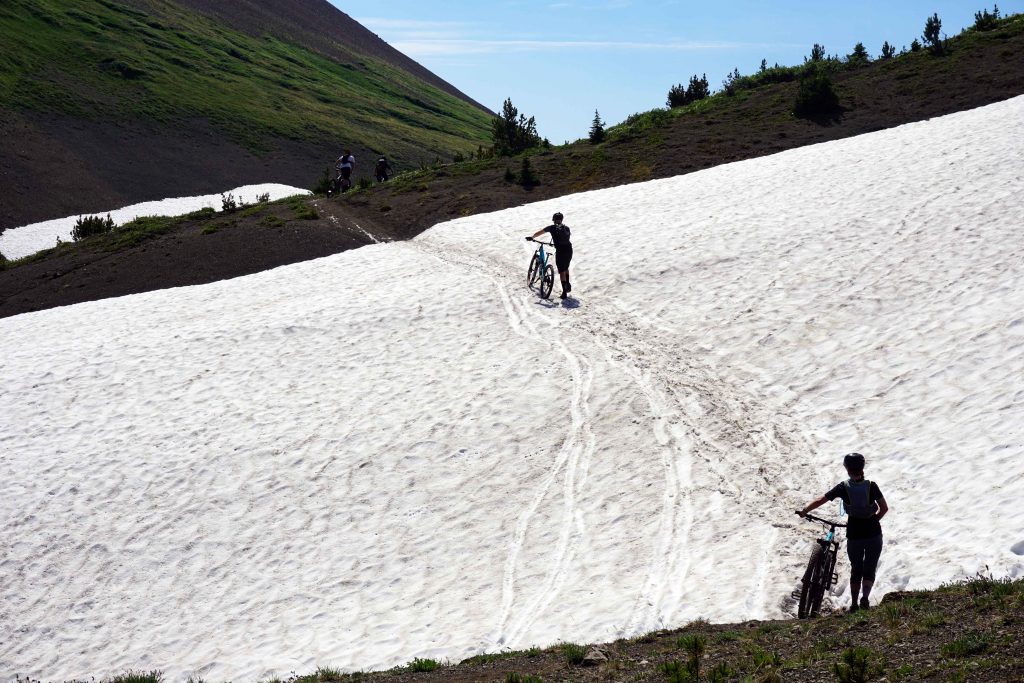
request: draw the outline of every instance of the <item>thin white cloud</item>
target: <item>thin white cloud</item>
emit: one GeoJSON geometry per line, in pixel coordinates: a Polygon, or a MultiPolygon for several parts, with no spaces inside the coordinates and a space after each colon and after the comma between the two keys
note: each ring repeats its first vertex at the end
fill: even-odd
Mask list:
{"type": "Polygon", "coordinates": [[[777,47],[777,45],[706,41],[661,42],[609,41],[506,40],[460,39],[420,39],[405,36],[391,43],[399,51],[413,57],[470,54],[484,54],[501,52],[574,51],[670,51],[674,52],[724,50],[777,47]]]}

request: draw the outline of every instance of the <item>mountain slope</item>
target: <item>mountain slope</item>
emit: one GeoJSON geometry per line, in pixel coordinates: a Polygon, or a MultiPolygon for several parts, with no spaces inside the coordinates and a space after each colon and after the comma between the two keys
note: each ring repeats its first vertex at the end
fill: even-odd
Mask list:
{"type": "MultiPolygon", "coordinates": [[[[424,70],[367,37],[365,29],[347,33],[358,38],[352,46],[339,42],[347,35],[337,28],[323,51],[285,40],[286,27],[302,23],[279,13],[336,15],[335,25],[352,21],[322,0],[295,0],[285,5],[266,5],[260,16],[279,16],[267,32],[243,32],[185,5],[173,2],[147,3],[143,9],[105,0],[10,0],[0,8],[0,177],[8,188],[0,217],[0,229],[32,220],[173,195],[206,193],[245,183],[271,180],[308,187],[341,146],[351,146],[365,162],[367,153],[387,152],[401,168],[471,149],[487,138],[489,114],[478,106],[422,80],[424,70]]],[[[217,3],[219,13],[253,11],[242,0],[217,3]]]]}

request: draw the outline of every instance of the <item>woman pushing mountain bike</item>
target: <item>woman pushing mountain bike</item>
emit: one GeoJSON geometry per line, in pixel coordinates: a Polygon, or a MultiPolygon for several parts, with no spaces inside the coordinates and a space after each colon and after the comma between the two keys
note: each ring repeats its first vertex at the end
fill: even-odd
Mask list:
{"type": "Polygon", "coordinates": [[[530,241],[546,233],[550,234],[556,251],[555,260],[557,269],[559,273],[562,287],[561,299],[566,299],[571,291],[571,285],[569,279],[569,269],[573,254],[570,228],[563,224],[563,214],[557,211],[552,218],[553,224],[527,237],[526,240],[530,241]]]}
{"type": "Polygon", "coordinates": [[[877,484],[864,478],[865,457],[857,452],[844,456],[844,466],[850,478],[836,486],[823,496],[813,501],[797,513],[802,517],[809,517],[808,513],[830,501],[841,498],[845,504],[849,517],[847,528],[847,551],[851,566],[850,586],[851,590],[851,612],[870,606],[869,596],[875,580],[877,564],[882,550],[883,542],[880,521],[888,511],[888,506],[877,484]]]}

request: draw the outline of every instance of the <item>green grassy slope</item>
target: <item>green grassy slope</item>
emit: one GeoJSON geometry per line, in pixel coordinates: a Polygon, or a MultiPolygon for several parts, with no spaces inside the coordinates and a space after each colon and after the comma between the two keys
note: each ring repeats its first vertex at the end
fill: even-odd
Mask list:
{"type": "Polygon", "coordinates": [[[381,61],[362,56],[344,65],[310,50],[269,37],[259,38],[225,28],[213,20],[169,1],[158,4],[149,13],[108,0],[5,0],[0,6],[0,108],[68,114],[87,119],[110,121],[141,119],[167,125],[184,125],[195,119],[207,119],[228,138],[258,152],[267,148],[275,137],[297,140],[344,140],[369,149],[386,150],[396,157],[419,158],[474,149],[488,138],[488,114],[381,61]]]}

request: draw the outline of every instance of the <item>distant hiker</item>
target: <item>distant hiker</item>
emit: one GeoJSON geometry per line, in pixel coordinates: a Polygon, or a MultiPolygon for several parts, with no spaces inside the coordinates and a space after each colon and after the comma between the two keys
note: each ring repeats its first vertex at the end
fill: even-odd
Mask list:
{"type": "Polygon", "coordinates": [[[375,176],[378,183],[387,181],[389,178],[389,173],[393,170],[385,155],[382,154],[375,164],[375,176]]]}
{"type": "Polygon", "coordinates": [[[343,154],[337,160],[336,165],[341,181],[341,188],[343,192],[351,187],[351,179],[354,172],[355,162],[355,158],[352,154],[350,149],[346,149],[343,154]]]}
{"type": "Polygon", "coordinates": [[[561,299],[566,299],[571,291],[571,285],[569,279],[569,269],[573,254],[573,249],[570,238],[571,233],[570,228],[562,223],[563,219],[563,214],[559,212],[554,214],[552,218],[553,224],[541,230],[526,238],[527,240],[536,238],[545,233],[551,234],[553,244],[556,251],[555,259],[562,286],[561,299]]]}
{"type": "Polygon", "coordinates": [[[860,608],[867,609],[870,605],[869,596],[875,579],[877,564],[882,550],[883,542],[880,520],[889,510],[877,484],[864,478],[865,457],[857,452],[844,456],[844,464],[849,478],[796,513],[802,516],[830,501],[840,498],[844,501],[849,515],[847,534],[847,550],[851,565],[851,612],[860,608]],[[858,592],[861,596],[858,604],[858,592]]]}

